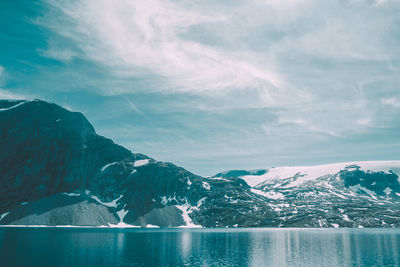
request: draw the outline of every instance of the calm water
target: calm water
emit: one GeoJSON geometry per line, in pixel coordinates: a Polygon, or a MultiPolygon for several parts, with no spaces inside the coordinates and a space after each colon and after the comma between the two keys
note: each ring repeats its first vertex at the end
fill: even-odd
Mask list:
{"type": "Polygon", "coordinates": [[[251,229],[214,230],[202,229],[197,230],[181,229],[164,230],[160,229],[69,229],[41,228],[37,229],[19,228],[0,228],[0,266],[162,266],[369,266],[399,266],[400,230],[394,229],[251,229]]]}

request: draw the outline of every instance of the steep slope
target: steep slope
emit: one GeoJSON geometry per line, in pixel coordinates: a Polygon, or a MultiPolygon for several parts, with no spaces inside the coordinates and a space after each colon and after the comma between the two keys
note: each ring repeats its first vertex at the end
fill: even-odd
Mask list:
{"type": "MultiPolygon", "coordinates": [[[[39,211],[49,217],[55,217],[56,208],[63,207],[67,213],[74,209],[68,201],[54,201],[53,196],[68,193],[64,198],[82,196],[81,203],[90,198],[94,204],[111,209],[112,217],[106,214],[105,210],[100,208],[97,215],[93,213],[87,216],[98,216],[98,220],[88,218],[76,221],[66,218],[64,222],[59,220],[50,220],[51,224],[75,224],[79,221],[78,225],[103,225],[107,223],[114,224],[119,222],[132,223],[139,221],[143,224],[147,224],[145,215],[156,208],[164,208],[160,196],[167,198],[175,197],[176,201],[171,204],[198,203],[197,193],[187,194],[186,189],[189,177],[195,189],[196,182],[201,187],[200,177],[170,163],[158,162],[144,155],[132,153],[128,150],[97,134],[91,125],[82,114],[68,111],[55,104],[36,100],[34,101],[0,101],[0,144],[2,148],[0,152],[0,204],[1,224],[40,224],[47,221],[37,216],[23,221],[23,217],[39,211]]],[[[182,222],[182,211],[175,207],[175,212],[181,219],[170,223],[174,226],[182,222]]],[[[81,212],[78,208],[75,213],[81,212]]],[[[56,214],[59,216],[60,208],[56,214]]]]}

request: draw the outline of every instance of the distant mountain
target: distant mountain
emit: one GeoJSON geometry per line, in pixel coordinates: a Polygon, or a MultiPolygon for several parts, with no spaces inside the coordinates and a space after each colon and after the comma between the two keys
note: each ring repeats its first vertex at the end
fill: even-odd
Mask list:
{"type": "Polygon", "coordinates": [[[398,213],[400,205],[400,161],[343,163],[310,167],[283,167],[252,171],[239,170],[223,172],[211,177],[201,177],[173,164],[157,161],[145,155],[132,152],[97,134],[92,126],[81,113],[71,112],[55,104],[39,100],[29,101],[14,101],[2,100],[0,107],[0,225],[80,226],[141,227],[355,227],[400,227],[400,217],[398,213]]]}
{"type": "Polygon", "coordinates": [[[353,162],[301,167],[282,167],[253,171],[230,171],[217,174],[216,177],[225,177],[229,176],[242,179],[251,187],[250,191],[262,198],[271,209],[275,211],[274,218],[279,226],[288,227],[400,227],[400,215],[398,211],[400,204],[400,161],[370,161],[368,162],[353,162]]]}

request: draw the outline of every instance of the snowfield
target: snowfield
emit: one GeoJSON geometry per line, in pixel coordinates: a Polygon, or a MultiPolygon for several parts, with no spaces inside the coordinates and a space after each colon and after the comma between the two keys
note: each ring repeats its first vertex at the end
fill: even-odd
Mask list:
{"type": "Polygon", "coordinates": [[[343,170],[347,169],[350,170],[356,166],[360,166],[360,170],[367,172],[369,171],[390,173],[388,171],[392,171],[400,177],[400,161],[362,161],[358,162],[347,162],[314,166],[283,167],[269,168],[265,174],[261,175],[248,175],[240,177],[250,186],[255,187],[261,184],[272,181],[279,183],[279,180],[290,178],[294,178],[293,181],[288,184],[284,185],[284,188],[289,188],[296,187],[308,181],[311,181],[324,176],[336,174],[343,170]]]}

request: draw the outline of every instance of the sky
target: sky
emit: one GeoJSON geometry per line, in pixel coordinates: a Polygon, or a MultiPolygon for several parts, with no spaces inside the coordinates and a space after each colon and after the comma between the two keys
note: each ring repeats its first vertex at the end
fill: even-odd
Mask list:
{"type": "Polygon", "coordinates": [[[242,0],[157,0],[135,1],[87,0],[43,1],[1,0],[0,8],[0,99],[39,99],[54,102],[70,110],[82,112],[94,126],[97,132],[135,152],[143,153],[158,160],[172,162],[200,175],[211,175],[227,169],[255,169],[281,166],[312,165],[344,161],[400,159],[400,0],[242,0]]]}

